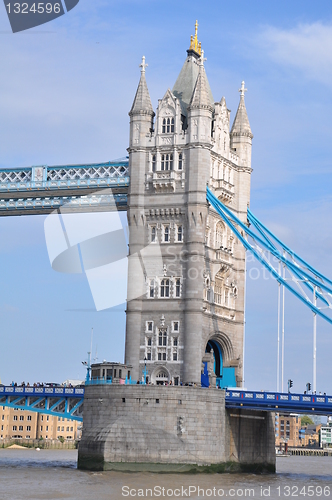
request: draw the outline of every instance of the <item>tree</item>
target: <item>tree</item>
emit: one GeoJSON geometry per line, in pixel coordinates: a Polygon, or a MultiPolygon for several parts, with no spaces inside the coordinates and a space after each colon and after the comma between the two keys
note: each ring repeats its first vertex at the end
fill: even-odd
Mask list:
{"type": "Polygon", "coordinates": [[[301,424],[302,426],[309,425],[313,425],[314,423],[311,418],[307,415],[305,415],[301,417],[301,424]]]}

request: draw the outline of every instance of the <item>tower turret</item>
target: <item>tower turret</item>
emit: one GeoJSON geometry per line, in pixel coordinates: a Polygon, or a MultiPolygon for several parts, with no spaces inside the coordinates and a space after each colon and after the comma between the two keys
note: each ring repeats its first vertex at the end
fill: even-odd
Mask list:
{"type": "Polygon", "coordinates": [[[247,90],[245,87],[245,83],[243,80],[240,90],[239,88],[240,96],[240,102],[237,111],[230,134],[231,143],[230,144],[232,149],[234,149],[239,157],[240,162],[240,166],[251,167],[251,156],[252,140],[253,136],[247,114],[245,103],[245,93],[247,90]]]}

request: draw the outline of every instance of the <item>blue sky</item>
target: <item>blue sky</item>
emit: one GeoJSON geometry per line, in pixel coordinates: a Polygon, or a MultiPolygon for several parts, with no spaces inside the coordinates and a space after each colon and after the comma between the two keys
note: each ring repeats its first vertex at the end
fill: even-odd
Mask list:
{"type": "MultiPolygon", "coordinates": [[[[251,210],[291,247],[327,275],[332,277],[331,252],[331,214],[332,74],[332,5],[329,1],[225,2],[185,0],[181,2],[80,0],[78,6],[61,18],[38,28],[12,35],[4,7],[0,6],[0,60],[2,71],[0,86],[0,167],[78,163],[106,161],[124,156],[128,146],[129,112],[139,79],[139,65],[143,53],[149,65],[146,74],[153,106],[174,83],[184,61],[196,18],[199,23],[198,37],[207,57],[205,66],[215,101],[225,97],[233,121],[239,98],[238,90],[244,78],[247,88],[246,105],[254,137],[253,141],[251,210]]],[[[97,346],[99,359],[122,360],[124,343],[124,307],[97,313],[93,311],[93,302],[85,276],[54,273],[50,267],[45,244],[42,216],[0,219],[0,378],[6,383],[12,380],[55,381],[85,376],[82,364],[90,345],[90,330],[94,327],[94,354],[97,346]]],[[[245,377],[247,387],[275,389],[276,381],[277,286],[273,279],[248,279],[245,377]]],[[[286,344],[285,377],[294,379],[294,390],[303,391],[306,382],[312,380],[312,314],[286,294],[286,344]]],[[[318,364],[317,389],[332,393],[331,327],[318,320],[318,364]]]]}

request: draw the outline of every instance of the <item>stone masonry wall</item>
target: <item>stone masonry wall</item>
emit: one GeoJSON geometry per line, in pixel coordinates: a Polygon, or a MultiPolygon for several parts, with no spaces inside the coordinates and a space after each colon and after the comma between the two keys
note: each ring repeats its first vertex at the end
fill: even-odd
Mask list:
{"type": "Polygon", "coordinates": [[[79,448],[79,467],[89,469],[155,470],[153,465],[157,464],[165,466],[174,465],[173,470],[183,470],[184,464],[194,464],[198,466],[210,466],[214,464],[224,464],[230,461],[239,462],[254,461],[255,453],[248,450],[242,452],[242,445],[260,449],[256,462],[259,465],[269,465],[273,468],[275,457],[264,453],[264,447],[252,440],[252,436],[260,440],[260,431],[252,433],[249,428],[252,422],[260,424],[260,429],[265,428],[265,435],[269,430],[262,420],[252,420],[248,418],[245,422],[249,440],[243,440],[244,433],[238,438],[236,425],[231,425],[229,421],[232,417],[226,416],[224,391],[216,389],[205,389],[193,387],[151,386],[136,385],[132,386],[101,385],[87,387],[85,392],[83,433],[79,448]]]}

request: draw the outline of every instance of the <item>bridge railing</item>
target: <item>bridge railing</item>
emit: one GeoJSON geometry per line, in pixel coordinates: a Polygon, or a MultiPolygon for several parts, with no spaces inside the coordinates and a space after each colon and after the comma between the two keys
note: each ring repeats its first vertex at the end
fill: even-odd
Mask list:
{"type": "Polygon", "coordinates": [[[38,397],[43,396],[52,396],[58,397],[62,396],[83,398],[84,394],[84,388],[56,387],[41,387],[19,386],[0,386],[0,396],[34,396],[38,397]]]}
{"type": "Polygon", "coordinates": [[[299,394],[268,392],[246,391],[235,389],[226,389],[225,399],[226,401],[226,407],[243,407],[249,409],[260,409],[281,412],[284,410],[298,412],[303,412],[327,414],[332,414],[332,396],[317,394],[299,394]]]}

